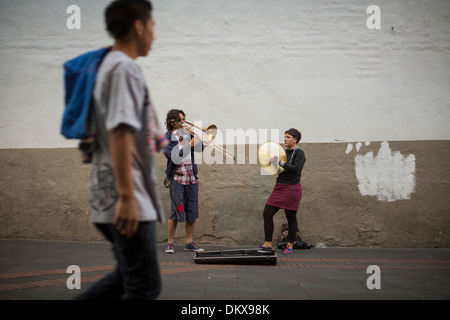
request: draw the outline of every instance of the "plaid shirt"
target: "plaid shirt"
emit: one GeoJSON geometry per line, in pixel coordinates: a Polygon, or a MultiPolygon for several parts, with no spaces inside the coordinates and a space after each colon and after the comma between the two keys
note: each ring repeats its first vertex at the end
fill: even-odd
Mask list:
{"type": "MultiPolygon", "coordinates": [[[[193,170],[192,161],[190,156],[186,156],[181,162],[178,167],[177,171],[176,171],[173,179],[177,182],[183,185],[197,184],[197,180],[195,177],[193,170]]],[[[179,144],[184,146],[187,142],[183,142],[183,140],[181,136],[179,139],[179,144]]]]}
{"type": "Polygon", "coordinates": [[[192,166],[192,162],[190,157],[186,157],[186,158],[182,160],[175,174],[173,179],[177,182],[183,185],[197,184],[197,179],[195,178],[192,166]]]}

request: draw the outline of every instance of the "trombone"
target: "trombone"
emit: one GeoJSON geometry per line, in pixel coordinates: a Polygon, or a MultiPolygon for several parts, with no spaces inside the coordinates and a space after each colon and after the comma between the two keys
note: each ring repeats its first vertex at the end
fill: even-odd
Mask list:
{"type": "Polygon", "coordinates": [[[203,142],[217,150],[221,152],[226,156],[234,160],[236,160],[235,159],[234,155],[222,147],[216,144],[212,141],[216,137],[217,131],[217,127],[213,124],[209,126],[206,128],[195,125],[195,124],[185,120],[183,121],[190,126],[189,128],[185,127],[185,129],[189,130],[192,134],[203,142]],[[193,127],[194,129],[194,127],[204,132],[205,137],[202,136],[194,132],[193,127]]]}

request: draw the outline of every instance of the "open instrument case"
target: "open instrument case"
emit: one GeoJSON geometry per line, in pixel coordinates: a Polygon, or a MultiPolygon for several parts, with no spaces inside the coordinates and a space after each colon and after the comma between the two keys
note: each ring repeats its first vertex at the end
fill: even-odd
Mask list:
{"type": "Polygon", "coordinates": [[[200,264],[248,264],[252,265],[255,264],[277,265],[277,255],[274,249],[270,250],[272,251],[263,252],[258,249],[252,248],[254,249],[244,249],[222,250],[206,251],[196,252],[194,258],[195,263],[200,264]]]}

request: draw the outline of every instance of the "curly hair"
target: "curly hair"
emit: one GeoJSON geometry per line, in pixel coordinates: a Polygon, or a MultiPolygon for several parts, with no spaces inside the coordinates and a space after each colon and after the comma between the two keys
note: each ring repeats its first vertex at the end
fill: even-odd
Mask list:
{"type": "Polygon", "coordinates": [[[182,110],[178,109],[172,109],[167,113],[166,117],[166,121],[165,123],[168,131],[172,131],[174,129],[173,124],[174,121],[179,121],[180,119],[180,112],[185,118],[185,114],[182,110]]]}

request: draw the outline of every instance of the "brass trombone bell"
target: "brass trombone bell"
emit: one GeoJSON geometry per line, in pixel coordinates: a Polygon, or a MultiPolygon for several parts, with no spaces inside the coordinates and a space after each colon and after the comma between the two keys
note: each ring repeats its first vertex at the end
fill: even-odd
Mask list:
{"type": "Polygon", "coordinates": [[[204,132],[206,137],[210,140],[214,140],[217,134],[217,127],[213,124],[209,126],[206,128],[198,126],[190,122],[185,120],[184,122],[191,126],[196,128],[199,129],[204,132]]]}
{"type": "Polygon", "coordinates": [[[278,165],[277,158],[285,162],[287,161],[286,151],[277,143],[272,141],[268,141],[261,145],[258,151],[258,158],[261,168],[271,175],[280,174],[285,169],[278,165]]]}

